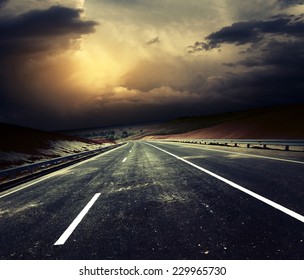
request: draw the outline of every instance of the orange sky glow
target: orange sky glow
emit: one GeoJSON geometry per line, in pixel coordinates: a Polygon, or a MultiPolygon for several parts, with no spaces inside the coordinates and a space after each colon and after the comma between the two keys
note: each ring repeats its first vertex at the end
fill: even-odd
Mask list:
{"type": "Polygon", "coordinates": [[[303,57],[298,45],[302,43],[304,36],[298,29],[304,21],[300,15],[304,12],[304,1],[272,0],[268,1],[214,0],[158,0],[154,1],[138,0],[75,0],[53,0],[41,1],[35,0],[13,1],[1,0],[0,5],[0,31],[4,34],[0,39],[0,51],[5,67],[0,70],[0,79],[3,104],[1,108],[0,121],[56,129],[60,120],[62,128],[118,124],[125,122],[138,122],[173,118],[186,115],[200,115],[260,106],[293,102],[302,102],[303,97],[297,92],[288,97],[282,86],[275,92],[271,85],[273,80],[280,79],[285,63],[291,69],[284,84],[287,88],[294,73],[298,73],[297,59],[303,57]],[[294,61],[278,61],[285,49],[289,49],[294,61]],[[275,52],[268,52],[271,47],[275,52]]]}

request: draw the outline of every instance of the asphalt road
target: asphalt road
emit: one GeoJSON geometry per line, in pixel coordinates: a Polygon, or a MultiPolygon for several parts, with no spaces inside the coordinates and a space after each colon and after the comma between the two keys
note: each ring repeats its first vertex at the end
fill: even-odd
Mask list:
{"type": "Polygon", "coordinates": [[[173,143],[149,143],[137,141],[133,142],[72,167],[68,168],[4,193],[0,193],[0,259],[184,259],[304,259],[304,160],[289,161],[258,157],[226,151],[209,150],[197,145],[173,143]]]}

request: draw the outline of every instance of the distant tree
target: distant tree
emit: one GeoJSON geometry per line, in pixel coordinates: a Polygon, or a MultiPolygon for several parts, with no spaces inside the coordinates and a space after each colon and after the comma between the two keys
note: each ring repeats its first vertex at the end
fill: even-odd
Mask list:
{"type": "Polygon", "coordinates": [[[127,138],[129,136],[127,131],[123,131],[121,135],[122,138],[127,138]]]}
{"type": "Polygon", "coordinates": [[[113,141],[114,139],[115,141],[115,136],[113,134],[109,134],[104,137],[106,138],[113,141]]]}

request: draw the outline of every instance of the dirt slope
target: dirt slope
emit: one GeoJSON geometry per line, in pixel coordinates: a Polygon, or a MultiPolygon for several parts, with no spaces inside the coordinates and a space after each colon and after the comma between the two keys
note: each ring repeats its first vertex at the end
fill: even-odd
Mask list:
{"type": "MultiPolygon", "coordinates": [[[[304,139],[304,107],[303,103],[298,105],[286,106],[282,107],[258,109],[235,113],[218,115],[206,117],[205,122],[202,116],[200,124],[198,124],[196,119],[194,118],[192,123],[188,118],[188,132],[180,133],[164,133],[165,129],[155,135],[146,136],[145,138],[152,139],[167,139],[190,138],[203,138],[208,139],[212,138],[219,139],[304,139]],[[196,126],[201,125],[203,128],[191,130],[196,121],[196,126]]],[[[187,124],[182,119],[180,122],[180,130],[187,130],[187,124]]],[[[168,130],[168,131],[172,130],[172,125],[168,130]]]]}

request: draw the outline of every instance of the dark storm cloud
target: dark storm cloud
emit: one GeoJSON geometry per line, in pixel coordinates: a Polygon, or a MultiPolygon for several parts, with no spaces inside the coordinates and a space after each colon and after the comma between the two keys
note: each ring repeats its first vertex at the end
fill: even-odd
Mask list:
{"type": "Polygon", "coordinates": [[[232,72],[209,78],[208,91],[213,93],[222,102],[230,102],[233,100],[243,106],[249,105],[255,106],[304,102],[304,51],[303,47],[304,39],[304,16],[282,15],[278,15],[267,20],[257,21],[238,22],[222,29],[207,36],[205,42],[197,42],[191,47],[192,52],[203,51],[208,51],[215,48],[223,48],[225,51],[225,44],[234,45],[241,50],[238,58],[230,59],[233,61],[225,61],[223,65],[230,68],[232,72]],[[243,50],[246,43],[248,47],[243,50]],[[242,71],[244,66],[247,71],[242,71]]]}
{"type": "Polygon", "coordinates": [[[262,41],[267,35],[276,36],[293,36],[297,37],[304,38],[304,16],[280,15],[281,16],[276,16],[268,20],[258,21],[238,22],[231,25],[211,34],[206,37],[206,41],[201,42],[197,42],[192,46],[190,46],[190,52],[193,52],[205,50],[209,50],[221,47],[222,44],[229,44],[242,45],[250,43],[257,43],[262,41]]]}
{"type": "Polygon", "coordinates": [[[270,104],[273,101],[281,103],[290,102],[304,102],[304,97],[303,93],[304,87],[304,55],[303,40],[295,41],[280,42],[273,40],[259,49],[252,50],[246,58],[235,63],[235,66],[241,65],[249,69],[248,71],[232,76],[226,75],[225,78],[227,82],[226,86],[236,91],[242,96],[241,92],[242,90],[252,97],[270,104]]]}
{"type": "Polygon", "coordinates": [[[34,10],[15,16],[5,16],[0,17],[0,58],[1,62],[0,73],[0,121],[4,121],[8,120],[13,123],[16,118],[16,122],[32,118],[50,119],[56,112],[56,107],[60,100],[58,96],[61,92],[60,84],[66,79],[65,74],[67,73],[64,67],[68,67],[63,61],[64,58],[68,63],[68,58],[62,55],[67,51],[77,48],[78,40],[84,35],[94,32],[94,28],[97,24],[96,22],[84,20],[81,16],[82,10],[63,7],[61,6],[54,6],[45,10],[34,10]],[[48,59],[52,56],[54,58],[57,54],[63,56],[55,62],[50,63],[48,59]]]}
{"type": "Polygon", "coordinates": [[[82,21],[80,18],[80,14],[83,10],[69,8],[58,6],[54,6],[46,10],[33,10],[12,18],[4,18],[0,19],[0,29],[1,39],[6,39],[19,37],[55,36],[69,34],[80,34],[93,32],[96,23],[92,21],[82,21]]]}
{"type": "Polygon", "coordinates": [[[45,51],[56,48],[68,48],[71,39],[78,39],[81,35],[94,32],[94,28],[97,23],[93,21],[83,21],[80,16],[83,10],[69,8],[58,6],[54,6],[46,10],[33,10],[15,17],[4,17],[0,18],[0,55],[12,55],[30,53],[35,53],[45,51]]]}
{"type": "Polygon", "coordinates": [[[288,7],[291,6],[304,4],[304,0],[278,0],[278,2],[282,8],[288,7]]]}
{"type": "Polygon", "coordinates": [[[10,1],[8,0],[0,0],[0,10],[10,1]]]}
{"type": "MultiPolygon", "coordinates": [[[[18,78],[24,71],[25,66],[31,57],[40,61],[44,60],[48,54],[61,53],[74,47],[77,43],[77,39],[81,38],[82,35],[92,33],[97,23],[93,21],[86,21],[81,18],[82,10],[63,7],[61,6],[54,6],[46,10],[34,10],[15,16],[5,16],[0,17],[0,59],[3,61],[0,69],[0,90],[4,87],[9,88],[15,83],[18,78]]],[[[3,94],[3,89],[0,93],[3,94]]]]}
{"type": "Polygon", "coordinates": [[[156,37],[150,40],[146,43],[148,45],[159,44],[160,42],[159,36],[156,37]]]}
{"type": "Polygon", "coordinates": [[[0,18],[0,55],[5,56],[10,55],[20,55],[30,53],[44,52],[56,48],[67,48],[71,43],[70,39],[78,39],[81,35],[94,32],[94,28],[97,23],[93,21],[85,21],[80,18],[82,10],[74,9],[59,6],[55,6],[45,10],[33,10],[15,17],[4,17],[0,18]]]}
{"type": "Polygon", "coordinates": [[[269,71],[269,69],[252,69],[254,70],[243,73],[228,73],[220,77],[211,85],[209,89],[215,96],[219,103],[228,108],[231,106],[239,106],[239,109],[244,108],[257,107],[271,105],[276,105],[302,103],[304,102],[303,90],[304,86],[303,74],[292,70],[290,71],[281,71],[281,69],[273,69],[273,71],[269,71]]]}
{"type": "MultiPolygon", "coordinates": [[[[273,40],[265,45],[259,55],[253,56],[249,56],[242,60],[232,65],[228,63],[224,65],[229,66],[233,66],[242,65],[248,67],[269,66],[283,68],[287,70],[294,69],[302,70],[304,59],[303,40],[297,41],[280,42],[273,40]]],[[[251,49],[246,52],[250,52],[252,55],[251,49]]]]}

